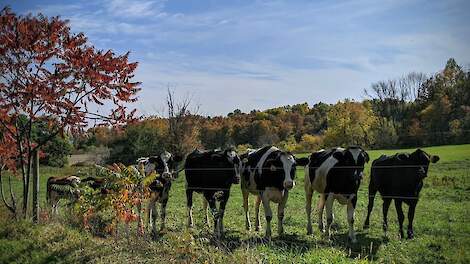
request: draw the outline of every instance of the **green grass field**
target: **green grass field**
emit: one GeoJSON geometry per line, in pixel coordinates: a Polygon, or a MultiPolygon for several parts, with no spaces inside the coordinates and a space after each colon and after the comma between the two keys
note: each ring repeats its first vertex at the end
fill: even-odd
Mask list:
{"type": "MultiPolygon", "coordinates": [[[[382,227],[381,198],[377,196],[369,231],[363,231],[362,226],[367,210],[367,188],[369,180],[369,166],[365,169],[366,175],[361,185],[355,219],[358,243],[351,246],[347,240],[346,208],[335,203],[335,222],[339,225],[329,241],[315,229],[313,235],[306,236],[305,200],[303,186],[304,169],[298,169],[297,174],[296,186],[290,193],[285,215],[285,236],[277,237],[277,217],[273,221],[273,240],[266,244],[260,239],[264,234],[264,224],[261,232],[245,231],[244,216],[242,204],[240,185],[233,186],[224,221],[226,229],[226,237],[221,240],[214,240],[211,235],[212,229],[203,226],[202,196],[196,194],[194,210],[195,228],[188,230],[186,226],[186,204],[184,192],[184,176],[180,176],[173,185],[167,211],[167,229],[155,242],[148,239],[105,239],[92,237],[84,231],[70,227],[60,220],[34,226],[27,222],[15,222],[6,220],[5,208],[0,208],[0,263],[94,262],[98,263],[121,262],[152,262],[165,261],[188,262],[212,262],[325,263],[373,262],[384,263],[470,263],[470,145],[457,145],[424,148],[430,153],[439,155],[441,159],[438,163],[431,165],[417,208],[414,224],[415,240],[402,240],[398,238],[396,215],[394,206],[390,206],[388,238],[383,236],[382,227]]],[[[64,175],[74,173],[74,168],[57,169],[49,168],[41,168],[41,200],[44,204],[46,178],[52,175],[64,175]]],[[[369,152],[372,160],[383,154],[394,154],[396,150],[377,150],[369,152]]],[[[250,200],[252,218],[253,214],[253,195],[250,200]]],[[[15,187],[19,194],[19,182],[15,187]]],[[[261,209],[263,225],[264,216],[261,209]]],[[[315,204],[318,198],[315,194],[315,204]]]]}

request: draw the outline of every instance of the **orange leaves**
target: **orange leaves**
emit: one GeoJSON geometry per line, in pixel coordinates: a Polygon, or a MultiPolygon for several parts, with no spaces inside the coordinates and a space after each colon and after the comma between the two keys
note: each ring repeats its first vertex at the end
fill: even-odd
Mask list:
{"type": "MultiPolygon", "coordinates": [[[[87,38],[83,33],[75,34],[71,32],[68,22],[57,17],[49,18],[40,14],[36,16],[18,16],[8,8],[4,8],[0,13],[0,61],[0,72],[5,80],[0,90],[0,109],[4,109],[10,114],[27,113],[29,119],[34,119],[36,115],[51,116],[56,117],[59,127],[67,127],[73,130],[80,130],[89,120],[98,121],[114,125],[125,123],[128,110],[122,107],[125,103],[136,101],[139,82],[130,82],[137,65],[137,62],[128,63],[128,53],[121,55],[117,55],[110,50],[104,51],[96,49],[87,42],[87,38]],[[100,105],[107,104],[111,106],[111,115],[107,116],[103,115],[90,117],[87,113],[91,104],[100,105]]],[[[2,122],[7,123],[7,118],[0,116],[2,122]]]]}

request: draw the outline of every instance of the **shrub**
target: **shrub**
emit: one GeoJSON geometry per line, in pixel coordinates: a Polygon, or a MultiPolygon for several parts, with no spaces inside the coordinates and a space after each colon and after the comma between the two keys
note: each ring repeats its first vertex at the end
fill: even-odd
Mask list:
{"type": "Polygon", "coordinates": [[[315,135],[305,134],[303,135],[302,135],[301,139],[297,147],[296,152],[302,153],[307,152],[313,152],[319,150],[323,145],[323,136],[319,135],[315,135]]]}

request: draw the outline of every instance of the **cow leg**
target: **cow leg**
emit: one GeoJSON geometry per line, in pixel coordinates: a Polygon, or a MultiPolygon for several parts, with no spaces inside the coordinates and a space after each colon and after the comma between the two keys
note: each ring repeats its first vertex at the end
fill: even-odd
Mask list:
{"type": "Polygon", "coordinates": [[[219,232],[221,235],[222,237],[224,234],[224,228],[223,221],[225,209],[227,203],[230,195],[230,191],[229,190],[225,190],[227,191],[224,191],[223,197],[221,201],[219,206],[218,223],[219,232]]]}
{"type": "Polygon", "coordinates": [[[280,236],[282,235],[284,231],[283,229],[283,225],[284,211],[285,207],[288,197],[288,191],[285,191],[281,201],[278,205],[278,235],[280,236]]]}
{"type": "Polygon", "coordinates": [[[257,231],[261,230],[261,224],[259,211],[260,207],[261,201],[262,200],[260,195],[256,195],[255,202],[255,231],[257,231]]]}
{"type": "Polygon", "coordinates": [[[395,199],[395,206],[397,213],[398,220],[399,226],[399,230],[400,238],[404,238],[403,229],[404,215],[402,207],[402,200],[398,199],[395,199]]]}
{"type": "Polygon", "coordinates": [[[383,215],[383,230],[385,234],[385,236],[388,228],[388,218],[387,220],[388,210],[392,199],[388,198],[384,198],[383,201],[383,209],[382,207],[383,215]]]}
{"type": "Polygon", "coordinates": [[[152,232],[153,236],[156,236],[157,234],[157,230],[156,223],[158,216],[158,211],[156,207],[156,203],[155,201],[152,205],[152,232]]]}
{"type": "Polygon", "coordinates": [[[55,200],[54,202],[51,198],[50,203],[51,214],[55,214],[55,200]]]}
{"type": "Polygon", "coordinates": [[[192,213],[193,197],[193,191],[191,190],[186,190],[187,205],[188,223],[188,227],[193,227],[193,217],[192,213]]]}
{"type": "Polygon", "coordinates": [[[53,213],[56,215],[58,215],[58,211],[59,203],[60,199],[58,197],[53,203],[53,213]]]}
{"type": "Polygon", "coordinates": [[[408,239],[412,239],[414,237],[413,226],[413,222],[415,211],[416,206],[417,204],[417,200],[411,201],[408,212],[408,224],[407,237],[408,239]]]}
{"type": "Polygon", "coordinates": [[[219,215],[217,210],[216,203],[214,196],[214,192],[210,191],[212,192],[204,192],[204,196],[208,203],[214,220],[214,234],[216,237],[220,237],[219,228],[219,215]]]}
{"type": "Polygon", "coordinates": [[[319,220],[318,218],[318,223],[320,232],[325,232],[324,228],[323,217],[323,212],[325,204],[325,194],[320,194],[320,197],[317,206],[318,214],[319,220]]]}
{"type": "Polygon", "coordinates": [[[307,222],[307,235],[309,235],[313,233],[312,229],[311,212],[311,208],[313,192],[312,190],[306,190],[306,206],[307,222]]]}
{"type": "Polygon", "coordinates": [[[166,211],[166,208],[168,200],[164,200],[163,202],[162,200],[161,207],[161,226],[160,230],[163,231],[165,228],[166,211]]]}
{"type": "Polygon", "coordinates": [[[352,243],[356,243],[357,242],[355,233],[354,228],[354,216],[355,208],[357,200],[357,196],[356,196],[348,202],[347,207],[347,218],[349,226],[349,237],[352,243]]]}
{"type": "Polygon", "coordinates": [[[58,205],[59,199],[55,193],[53,192],[51,195],[50,202],[51,200],[51,206],[52,214],[57,215],[58,213],[58,205]]]}
{"type": "Polygon", "coordinates": [[[144,226],[143,226],[142,209],[142,201],[139,201],[136,206],[138,211],[138,221],[137,236],[140,236],[138,235],[143,234],[144,226]]]}
{"type": "Polygon", "coordinates": [[[372,183],[369,185],[368,206],[368,210],[366,219],[364,223],[363,229],[367,229],[369,228],[370,216],[373,209],[375,196],[376,196],[377,190],[372,183]]]}
{"type": "Polygon", "coordinates": [[[263,204],[266,220],[266,230],[265,237],[268,239],[272,238],[271,237],[271,229],[272,211],[269,202],[269,198],[267,197],[266,192],[263,192],[261,195],[261,199],[263,204]]]}
{"type": "Polygon", "coordinates": [[[151,205],[152,201],[152,196],[151,196],[148,202],[147,207],[147,232],[151,227],[152,213],[152,209],[151,205]]]}
{"type": "Polygon", "coordinates": [[[205,223],[208,227],[209,225],[209,219],[208,204],[207,199],[204,198],[203,201],[203,211],[205,219],[205,223]]]}
{"type": "Polygon", "coordinates": [[[157,198],[153,197],[150,202],[149,204],[149,208],[151,211],[151,220],[152,232],[152,236],[156,237],[157,233],[156,226],[156,220],[158,216],[158,212],[156,206],[156,199],[157,198]]]}
{"type": "Polygon", "coordinates": [[[245,214],[245,226],[246,230],[250,230],[251,228],[251,224],[249,214],[249,193],[247,190],[243,189],[242,190],[243,202],[243,206],[245,214]]]}
{"type": "Polygon", "coordinates": [[[329,239],[331,235],[331,225],[333,221],[333,206],[334,198],[332,194],[328,194],[326,198],[326,204],[325,202],[326,208],[327,223],[326,230],[326,234],[329,239]]]}

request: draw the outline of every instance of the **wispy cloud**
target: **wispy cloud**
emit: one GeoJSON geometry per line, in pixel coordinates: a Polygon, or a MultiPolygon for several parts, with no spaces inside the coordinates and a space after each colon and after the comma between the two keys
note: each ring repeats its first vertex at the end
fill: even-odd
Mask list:
{"type": "Polygon", "coordinates": [[[132,17],[138,17],[155,16],[162,15],[162,10],[164,6],[165,1],[161,0],[157,1],[153,0],[113,0],[109,1],[103,1],[105,2],[104,6],[111,14],[115,16],[132,17]]]}
{"type": "Polygon", "coordinates": [[[70,19],[73,30],[84,32],[97,47],[122,51],[131,50],[132,59],[140,61],[140,66],[136,77],[143,82],[143,93],[139,108],[148,112],[155,108],[154,104],[159,104],[168,85],[182,92],[197,94],[203,109],[207,114],[226,113],[236,108],[247,111],[256,108],[270,107],[280,104],[322,101],[333,102],[342,98],[361,98],[363,89],[373,82],[398,76],[409,71],[435,72],[440,69],[448,57],[454,57],[464,65],[470,63],[470,34],[468,10],[470,2],[461,0],[437,1],[412,0],[384,1],[377,3],[372,0],[340,1],[318,1],[296,0],[289,1],[241,0],[237,1],[137,0],[88,1],[80,0],[71,4],[55,3],[24,7],[24,11],[40,11],[50,16],[57,15],[70,19]]]}

